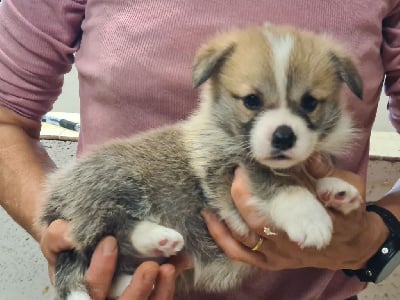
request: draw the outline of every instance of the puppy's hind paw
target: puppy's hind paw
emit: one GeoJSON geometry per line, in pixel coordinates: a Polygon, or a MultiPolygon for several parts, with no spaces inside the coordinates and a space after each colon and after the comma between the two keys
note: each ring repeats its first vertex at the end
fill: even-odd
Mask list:
{"type": "Polygon", "coordinates": [[[183,248],[184,244],[184,240],[181,234],[174,230],[152,222],[144,221],[136,226],[131,236],[132,245],[137,249],[139,253],[146,257],[158,257],[160,256],[169,257],[178,253],[183,248]]]}
{"type": "Polygon", "coordinates": [[[333,177],[327,177],[318,180],[316,185],[316,189],[318,197],[327,207],[331,207],[343,213],[343,214],[347,214],[356,209],[360,206],[363,200],[357,189],[352,185],[345,181],[341,179],[333,177]]]}

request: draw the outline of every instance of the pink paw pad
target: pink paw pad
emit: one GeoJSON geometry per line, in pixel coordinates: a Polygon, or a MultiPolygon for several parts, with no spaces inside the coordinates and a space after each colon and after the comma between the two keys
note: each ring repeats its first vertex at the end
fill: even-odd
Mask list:
{"type": "Polygon", "coordinates": [[[148,221],[144,221],[139,223],[133,231],[131,237],[131,242],[134,247],[142,256],[147,257],[160,257],[158,256],[168,257],[176,254],[182,249],[184,245],[184,241],[183,237],[180,233],[173,229],[154,223],[148,221]]]}
{"type": "Polygon", "coordinates": [[[345,214],[347,214],[356,209],[360,206],[363,200],[357,189],[353,186],[346,182],[338,178],[330,177],[326,178],[323,178],[317,181],[316,189],[318,197],[327,207],[331,207],[345,214]]]}
{"type": "Polygon", "coordinates": [[[154,239],[158,235],[162,235],[162,237],[156,241],[153,251],[153,255],[157,256],[161,256],[168,257],[174,255],[175,255],[182,249],[184,244],[182,236],[178,233],[174,231],[170,230],[166,231],[162,230],[161,232],[156,232],[153,237],[154,239]]]}
{"type": "Polygon", "coordinates": [[[168,240],[166,239],[162,239],[164,240],[159,241],[159,244],[158,242],[159,246],[163,246],[167,244],[168,242],[168,240]]]}

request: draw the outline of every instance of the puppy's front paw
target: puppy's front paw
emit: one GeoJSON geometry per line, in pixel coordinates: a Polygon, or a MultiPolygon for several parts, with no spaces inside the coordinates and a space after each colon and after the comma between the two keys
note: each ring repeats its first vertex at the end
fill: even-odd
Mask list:
{"type": "Polygon", "coordinates": [[[299,244],[300,247],[313,247],[320,249],[328,245],[332,236],[333,226],[332,221],[326,210],[316,198],[307,189],[300,187],[289,187],[272,200],[271,207],[271,216],[275,225],[286,232],[291,240],[299,244]]]}
{"type": "Polygon", "coordinates": [[[352,185],[345,181],[338,178],[332,177],[327,177],[318,180],[316,184],[316,189],[318,197],[327,207],[331,207],[345,214],[347,214],[356,209],[360,206],[363,200],[357,189],[352,185]]]}
{"type": "Polygon", "coordinates": [[[328,214],[319,213],[311,213],[307,215],[298,216],[297,221],[293,220],[293,222],[287,226],[286,231],[288,235],[291,240],[296,242],[301,248],[310,247],[314,247],[318,249],[321,249],[328,245],[331,239],[333,227],[332,222],[328,214]]]}
{"type": "Polygon", "coordinates": [[[136,226],[131,236],[131,240],[133,245],[137,250],[141,254],[146,257],[150,257],[159,256],[169,257],[176,254],[183,248],[184,244],[184,240],[181,234],[174,230],[160,225],[158,224],[146,221],[143,221],[136,226]]]}

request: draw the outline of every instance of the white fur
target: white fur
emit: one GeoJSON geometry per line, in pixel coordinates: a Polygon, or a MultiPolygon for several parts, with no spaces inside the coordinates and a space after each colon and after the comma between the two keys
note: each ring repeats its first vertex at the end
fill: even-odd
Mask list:
{"type": "Polygon", "coordinates": [[[143,221],[136,225],[131,235],[131,240],[132,244],[138,252],[144,256],[148,257],[155,256],[159,256],[162,252],[162,256],[167,257],[174,255],[182,249],[184,245],[184,241],[181,234],[174,230],[152,222],[147,221],[143,221]]]}
{"type": "Polygon", "coordinates": [[[284,103],[286,102],[287,84],[287,73],[290,60],[290,56],[293,49],[294,44],[294,40],[292,36],[288,34],[276,36],[266,29],[264,33],[270,45],[272,52],[273,58],[272,58],[274,74],[279,97],[281,102],[284,103]]]}
{"type": "Polygon", "coordinates": [[[318,137],[316,132],[310,131],[303,119],[296,115],[286,108],[282,108],[274,110],[269,110],[264,113],[256,120],[251,133],[250,141],[251,149],[255,157],[259,162],[272,168],[287,168],[297,164],[307,159],[315,149],[318,137]],[[285,160],[281,160],[273,159],[272,154],[273,149],[272,142],[272,137],[275,130],[282,125],[286,125],[292,128],[293,131],[297,138],[295,145],[291,148],[281,152],[289,158],[285,160]]]}
{"type": "Polygon", "coordinates": [[[91,298],[86,292],[80,291],[73,291],[72,293],[67,296],[67,300],[91,300],[91,298]]]}
{"type": "Polygon", "coordinates": [[[115,299],[119,298],[130,283],[133,275],[123,274],[121,274],[114,278],[111,287],[109,291],[108,298],[113,299],[115,299]]]}
{"type": "Polygon", "coordinates": [[[291,240],[297,242],[302,247],[313,247],[320,249],[328,245],[331,239],[333,227],[331,219],[322,204],[305,188],[298,186],[291,186],[271,199],[268,203],[259,199],[258,204],[259,209],[264,212],[267,219],[273,222],[274,226],[285,231],[291,240]]]}
{"type": "Polygon", "coordinates": [[[340,119],[335,128],[326,137],[323,142],[316,144],[316,151],[320,151],[329,153],[333,155],[343,155],[349,150],[351,145],[356,142],[358,137],[357,134],[358,130],[354,128],[351,117],[348,112],[344,109],[342,109],[340,119]]]}

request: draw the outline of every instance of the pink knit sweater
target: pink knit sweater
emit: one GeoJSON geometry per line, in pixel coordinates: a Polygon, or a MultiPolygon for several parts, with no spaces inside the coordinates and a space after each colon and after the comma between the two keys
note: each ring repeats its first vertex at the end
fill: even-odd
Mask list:
{"type": "MultiPolygon", "coordinates": [[[[79,151],[86,151],[89,146],[99,144],[112,138],[127,136],[142,130],[171,123],[186,117],[196,105],[198,91],[191,88],[191,64],[197,47],[214,33],[220,30],[268,22],[290,24],[317,32],[329,33],[344,44],[360,62],[360,70],[365,83],[363,102],[348,93],[348,103],[353,112],[357,124],[362,130],[359,140],[354,145],[352,157],[342,158],[339,162],[341,166],[365,175],[368,160],[369,136],[385,74],[386,93],[390,96],[389,108],[392,122],[400,132],[400,0],[269,0],[234,0],[226,1],[204,0],[145,0],[141,1],[123,0],[4,0],[0,5],[0,104],[34,120],[40,120],[41,116],[50,110],[61,90],[64,73],[69,71],[75,58],[80,80],[81,124],[79,151]]],[[[310,268],[277,272],[262,272],[238,290],[226,295],[209,296],[209,299],[342,299],[357,293],[364,285],[338,272],[310,268]]],[[[203,295],[194,296],[190,299],[205,299],[203,295]]]]}

